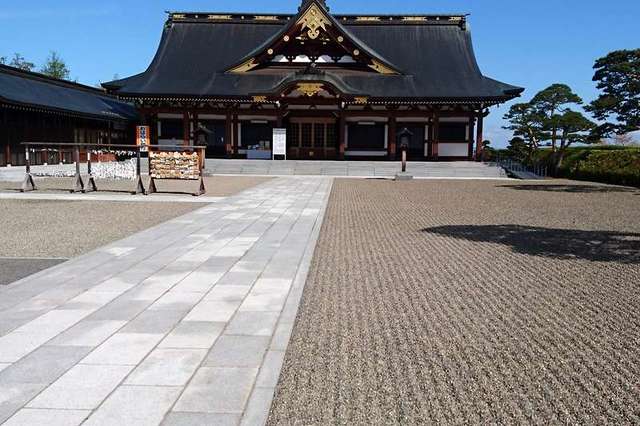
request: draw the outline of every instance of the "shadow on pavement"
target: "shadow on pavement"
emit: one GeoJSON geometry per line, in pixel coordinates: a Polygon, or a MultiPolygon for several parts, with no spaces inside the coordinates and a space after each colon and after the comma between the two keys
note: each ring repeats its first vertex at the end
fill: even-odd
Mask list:
{"type": "Polygon", "coordinates": [[[524,254],[562,259],[583,259],[591,261],[612,262],[631,264],[640,264],[640,234],[603,231],[590,231],[559,229],[514,225],[453,225],[428,228],[423,229],[422,232],[440,235],[477,242],[485,242],[508,245],[516,252],[524,254]]]}
{"type": "Polygon", "coordinates": [[[640,196],[640,192],[632,188],[610,186],[590,185],[564,185],[552,184],[548,185],[542,184],[534,184],[530,185],[526,184],[521,184],[517,185],[499,185],[500,188],[508,188],[516,190],[529,191],[563,192],[570,193],[635,193],[640,196]]]}

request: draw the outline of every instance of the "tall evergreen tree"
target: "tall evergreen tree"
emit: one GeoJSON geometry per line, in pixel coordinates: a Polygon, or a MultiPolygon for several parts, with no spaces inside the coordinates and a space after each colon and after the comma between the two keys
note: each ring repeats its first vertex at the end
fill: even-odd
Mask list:
{"type": "Polygon", "coordinates": [[[575,104],[582,104],[582,99],[576,94],[572,90],[567,84],[553,84],[535,95],[530,102],[544,118],[543,122],[545,130],[549,132],[549,137],[554,153],[557,148],[558,135],[560,118],[568,109],[568,105],[575,104]]]}
{"type": "Polygon", "coordinates": [[[558,117],[559,143],[559,148],[554,158],[554,166],[557,171],[561,166],[568,148],[575,143],[593,143],[599,140],[593,137],[592,133],[597,125],[579,112],[568,110],[558,117]]]}
{"type": "Polygon", "coordinates": [[[529,158],[539,147],[541,142],[548,139],[549,134],[545,129],[545,117],[535,106],[530,103],[521,103],[512,105],[508,113],[504,115],[504,119],[509,121],[509,124],[503,128],[512,131],[515,137],[519,137],[528,148],[529,158]]]}
{"type": "Polygon", "coordinates": [[[609,137],[613,135],[621,135],[635,131],[640,130],[640,49],[614,51],[596,61],[594,66],[595,72],[593,79],[597,84],[597,88],[602,92],[599,97],[586,107],[587,111],[591,112],[597,120],[606,121],[598,127],[597,132],[600,137],[609,137]]]}

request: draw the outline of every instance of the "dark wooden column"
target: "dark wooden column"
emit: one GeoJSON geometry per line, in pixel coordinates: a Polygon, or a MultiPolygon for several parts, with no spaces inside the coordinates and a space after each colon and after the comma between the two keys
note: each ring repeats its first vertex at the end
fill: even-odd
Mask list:
{"type": "Polygon", "coordinates": [[[4,148],[5,159],[4,166],[10,164],[11,160],[10,158],[11,154],[8,126],[7,111],[6,109],[2,109],[2,133],[0,134],[1,142],[6,144],[4,148]]]}
{"type": "Polygon", "coordinates": [[[238,116],[239,115],[235,114],[233,116],[233,121],[232,132],[233,136],[232,141],[232,155],[237,157],[238,153],[239,139],[238,125],[239,121],[238,116]]]}
{"type": "Polygon", "coordinates": [[[184,111],[186,112],[183,112],[183,143],[184,147],[189,145],[190,137],[190,115],[188,111],[184,111]]]}
{"type": "Polygon", "coordinates": [[[395,115],[391,115],[389,119],[388,126],[388,156],[389,160],[396,160],[397,145],[396,147],[397,133],[397,120],[395,115]]]}
{"type": "Polygon", "coordinates": [[[468,152],[469,160],[473,159],[474,141],[474,130],[475,120],[473,117],[469,117],[468,128],[468,136],[469,150],[468,152]]]}
{"type": "Polygon", "coordinates": [[[439,114],[440,113],[436,112],[433,117],[432,144],[432,156],[434,159],[438,159],[439,153],[438,144],[439,146],[439,125],[440,123],[439,118],[439,114]]]}
{"type": "Polygon", "coordinates": [[[233,117],[230,113],[226,115],[225,130],[225,151],[227,156],[232,155],[233,151],[233,146],[232,148],[233,140],[233,117]]]}
{"type": "Polygon", "coordinates": [[[338,160],[345,160],[346,142],[346,122],[344,112],[341,112],[338,120],[339,130],[338,134],[339,136],[339,141],[338,160]]]}
{"type": "Polygon", "coordinates": [[[481,108],[478,115],[477,129],[476,144],[476,161],[482,161],[483,145],[483,121],[484,117],[483,113],[483,109],[481,108]]]}

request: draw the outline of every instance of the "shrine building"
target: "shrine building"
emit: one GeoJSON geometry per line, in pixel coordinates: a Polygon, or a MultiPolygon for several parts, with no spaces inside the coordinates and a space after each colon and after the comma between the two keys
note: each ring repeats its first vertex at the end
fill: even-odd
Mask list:
{"type": "Polygon", "coordinates": [[[287,156],[292,159],[396,159],[399,154],[398,134],[406,128],[411,134],[408,155],[412,160],[467,160],[478,156],[482,150],[483,121],[490,107],[517,98],[524,89],[494,80],[482,74],[476,62],[466,15],[352,15],[332,14],[324,0],[304,0],[296,14],[220,13],[169,13],[157,52],[148,69],[140,74],[103,84],[108,91],[123,100],[135,103],[144,123],[150,126],[153,144],[207,144],[207,157],[232,158],[268,158],[274,128],[287,128],[287,156]]]}

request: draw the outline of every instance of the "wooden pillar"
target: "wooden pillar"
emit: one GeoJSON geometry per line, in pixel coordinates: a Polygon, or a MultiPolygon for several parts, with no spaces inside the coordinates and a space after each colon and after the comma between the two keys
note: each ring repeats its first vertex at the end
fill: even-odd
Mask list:
{"type": "Polygon", "coordinates": [[[238,155],[239,137],[238,127],[239,123],[238,115],[234,113],[233,117],[233,121],[232,132],[233,136],[232,141],[232,153],[233,157],[238,155]]]}
{"type": "Polygon", "coordinates": [[[346,122],[344,112],[341,112],[338,122],[339,122],[339,126],[338,133],[339,137],[339,141],[338,160],[345,160],[346,142],[346,122]]]}
{"type": "Polygon", "coordinates": [[[483,120],[484,118],[483,113],[483,109],[481,108],[478,115],[477,129],[476,144],[476,161],[481,161],[483,152],[483,120]]]}
{"type": "Polygon", "coordinates": [[[2,138],[1,142],[5,144],[4,151],[5,157],[4,166],[11,164],[11,152],[8,127],[7,110],[3,108],[2,111],[2,124],[3,122],[2,130],[2,134],[0,137],[2,138]]]}
{"type": "Polygon", "coordinates": [[[184,111],[186,112],[183,112],[183,145],[187,147],[190,143],[190,115],[188,111],[184,111]]]}
{"type": "Polygon", "coordinates": [[[474,130],[475,120],[473,117],[469,117],[469,121],[467,125],[468,127],[468,138],[467,142],[469,143],[469,147],[468,154],[469,160],[473,159],[474,141],[474,130]]]}
{"type": "Polygon", "coordinates": [[[232,155],[233,151],[233,119],[231,114],[226,114],[225,131],[225,151],[227,156],[232,155]]]}
{"type": "Polygon", "coordinates": [[[439,125],[440,123],[439,118],[439,114],[435,112],[433,120],[433,124],[432,149],[432,155],[434,159],[438,159],[439,153],[438,147],[439,141],[439,125]]]}
{"type": "Polygon", "coordinates": [[[396,147],[397,135],[397,120],[395,115],[391,115],[389,119],[388,126],[388,156],[389,160],[396,160],[397,145],[396,147]]]}

